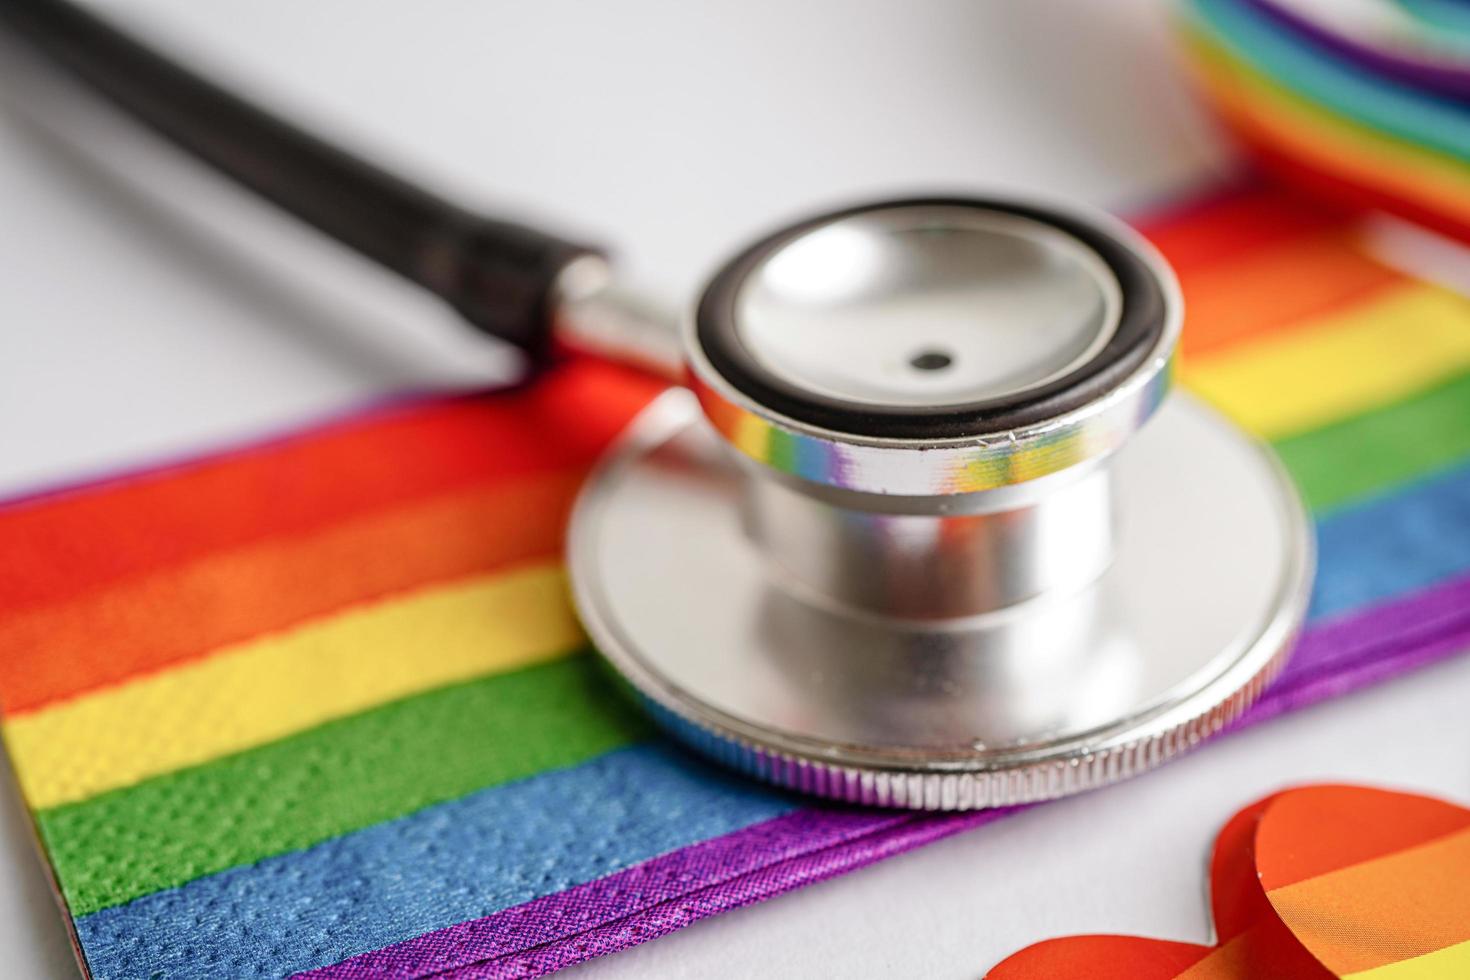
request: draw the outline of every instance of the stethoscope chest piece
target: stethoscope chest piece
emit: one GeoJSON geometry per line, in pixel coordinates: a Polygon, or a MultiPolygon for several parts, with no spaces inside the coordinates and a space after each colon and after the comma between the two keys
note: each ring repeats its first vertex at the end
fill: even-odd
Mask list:
{"type": "Polygon", "coordinates": [[[1247,707],[1281,666],[1304,613],[1312,566],[1311,530],[1294,489],[1267,450],[1185,395],[1165,396],[1182,311],[1170,274],[1128,230],[1096,218],[1004,201],[929,199],[857,208],[798,224],[752,246],[718,272],[701,298],[685,338],[691,390],[670,391],[648,408],[585,489],[573,519],[569,562],[580,613],[597,647],[671,733],[734,767],[787,787],[852,802],[932,809],[982,808],[1050,798],[1105,784],[1163,762],[1220,729],[1247,707]]]}

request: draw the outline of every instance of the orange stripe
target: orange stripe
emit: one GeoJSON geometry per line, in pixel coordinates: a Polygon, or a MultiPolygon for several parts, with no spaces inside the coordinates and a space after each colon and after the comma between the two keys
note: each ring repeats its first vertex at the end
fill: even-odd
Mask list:
{"type": "Polygon", "coordinates": [[[0,613],[71,599],[114,582],[265,540],[314,532],[339,521],[498,478],[587,465],[657,389],[648,379],[607,365],[576,361],[517,391],[388,410],[264,446],[197,463],[26,502],[0,510],[0,541],[5,541],[5,561],[0,564],[0,613]]]}
{"type": "Polygon", "coordinates": [[[1279,919],[1267,908],[1268,916],[1254,928],[1242,933],[1214,948],[1209,955],[1178,975],[1177,980],[1259,980],[1264,977],[1273,980],[1334,980],[1335,974],[1330,973],[1296,941],[1279,919]]]}
{"type": "Polygon", "coordinates": [[[1269,891],[1274,908],[1295,936],[1327,967],[1338,974],[1356,973],[1424,955],[1470,940],[1470,892],[1465,873],[1470,866],[1470,829],[1434,841],[1269,891]]]}
{"type": "Polygon", "coordinates": [[[130,580],[111,589],[0,618],[0,710],[12,716],[62,698],[167,666],[217,648],[386,594],[531,559],[554,558],[560,549],[565,519],[583,475],[580,471],[522,477],[511,483],[483,487],[350,521],[304,538],[273,539],[130,580]]]}
{"type": "Polygon", "coordinates": [[[1251,947],[1251,934],[1247,933],[1212,949],[1208,955],[1179,974],[1175,980],[1245,980],[1262,975],[1251,971],[1260,964],[1251,947]]]}
{"type": "Polygon", "coordinates": [[[1186,309],[1182,343],[1185,357],[1201,354],[1363,301],[1383,289],[1408,281],[1407,277],[1365,255],[1342,230],[1333,230],[1282,241],[1232,260],[1186,270],[1180,274],[1186,309]]]}
{"type": "Polygon", "coordinates": [[[1443,980],[1447,977],[1454,978],[1470,977],[1470,941],[1441,949],[1425,955],[1395,962],[1378,968],[1347,975],[1342,980],[1443,980]]]}
{"type": "Polygon", "coordinates": [[[1268,811],[1259,825],[1256,842],[1257,863],[1262,888],[1270,891],[1427,842],[1470,827],[1470,810],[1429,798],[1349,786],[1322,785],[1304,788],[1283,795],[1268,811]]]}

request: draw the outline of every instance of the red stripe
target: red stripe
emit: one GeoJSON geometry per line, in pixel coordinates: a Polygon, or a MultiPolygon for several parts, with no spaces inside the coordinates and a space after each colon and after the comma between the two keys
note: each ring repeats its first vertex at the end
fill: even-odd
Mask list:
{"type": "Polygon", "coordinates": [[[1345,223],[1350,216],[1336,209],[1300,198],[1266,182],[1251,181],[1193,204],[1138,221],[1138,229],[1157,247],[1179,273],[1249,255],[1257,249],[1294,238],[1316,235],[1345,223]]]}
{"type": "Polygon", "coordinates": [[[649,379],[608,365],[582,360],[561,366],[530,386],[501,393],[444,400],[381,411],[263,447],[158,473],[146,474],[20,504],[0,512],[0,540],[5,541],[5,561],[0,566],[0,611],[14,611],[67,599],[134,576],[268,538],[298,535],[356,516],[458,488],[514,475],[586,466],[658,389],[649,379]]]}
{"type": "Polygon", "coordinates": [[[1235,138],[1265,172],[1290,188],[1290,193],[1303,193],[1323,206],[1355,211],[1380,210],[1455,238],[1470,242],[1470,226],[1443,213],[1341,175],[1306,164],[1281,150],[1268,135],[1264,135],[1241,118],[1222,116],[1222,120],[1235,138]]]}
{"type": "Polygon", "coordinates": [[[1079,935],[1046,940],[1020,950],[992,968],[985,976],[986,980],[1056,980],[1060,978],[1088,978],[1092,980],[1173,980],[1211,954],[1214,948],[1192,944],[1118,935],[1079,935]]]}
{"type": "Polygon", "coordinates": [[[1223,944],[1258,924],[1262,918],[1275,916],[1256,876],[1254,838],[1262,815],[1277,797],[1273,794],[1235,813],[1217,835],[1210,863],[1212,909],[1218,944],[1223,944]]]}
{"type": "Polygon", "coordinates": [[[1470,810],[1437,799],[1353,786],[1321,785],[1282,795],[1258,828],[1256,843],[1261,888],[1269,891],[1417,846],[1470,827],[1470,810]]]}

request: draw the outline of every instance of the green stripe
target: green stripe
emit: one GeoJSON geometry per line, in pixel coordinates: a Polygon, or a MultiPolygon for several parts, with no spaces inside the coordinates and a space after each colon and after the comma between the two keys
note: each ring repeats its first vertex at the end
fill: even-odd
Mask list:
{"type": "Polygon", "coordinates": [[[1311,508],[1319,513],[1448,466],[1470,453],[1470,373],[1440,386],[1391,405],[1310,432],[1284,439],[1274,445],[1311,508]]]}
{"type": "Polygon", "coordinates": [[[307,846],[490,786],[577,764],[648,735],[647,723],[607,682],[593,657],[581,656],[432,691],[326,724],[261,747],[38,814],[39,827],[73,916],[78,916],[222,870],[307,846]]]}

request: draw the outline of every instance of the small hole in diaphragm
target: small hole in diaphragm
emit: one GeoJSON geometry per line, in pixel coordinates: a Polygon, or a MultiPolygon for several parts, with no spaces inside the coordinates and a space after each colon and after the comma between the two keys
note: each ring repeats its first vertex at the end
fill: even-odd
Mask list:
{"type": "Polygon", "coordinates": [[[949,353],[935,349],[928,349],[919,352],[910,358],[909,364],[917,370],[928,371],[938,371],[950,367],[953,362],[953,358],[949,353]]]}

